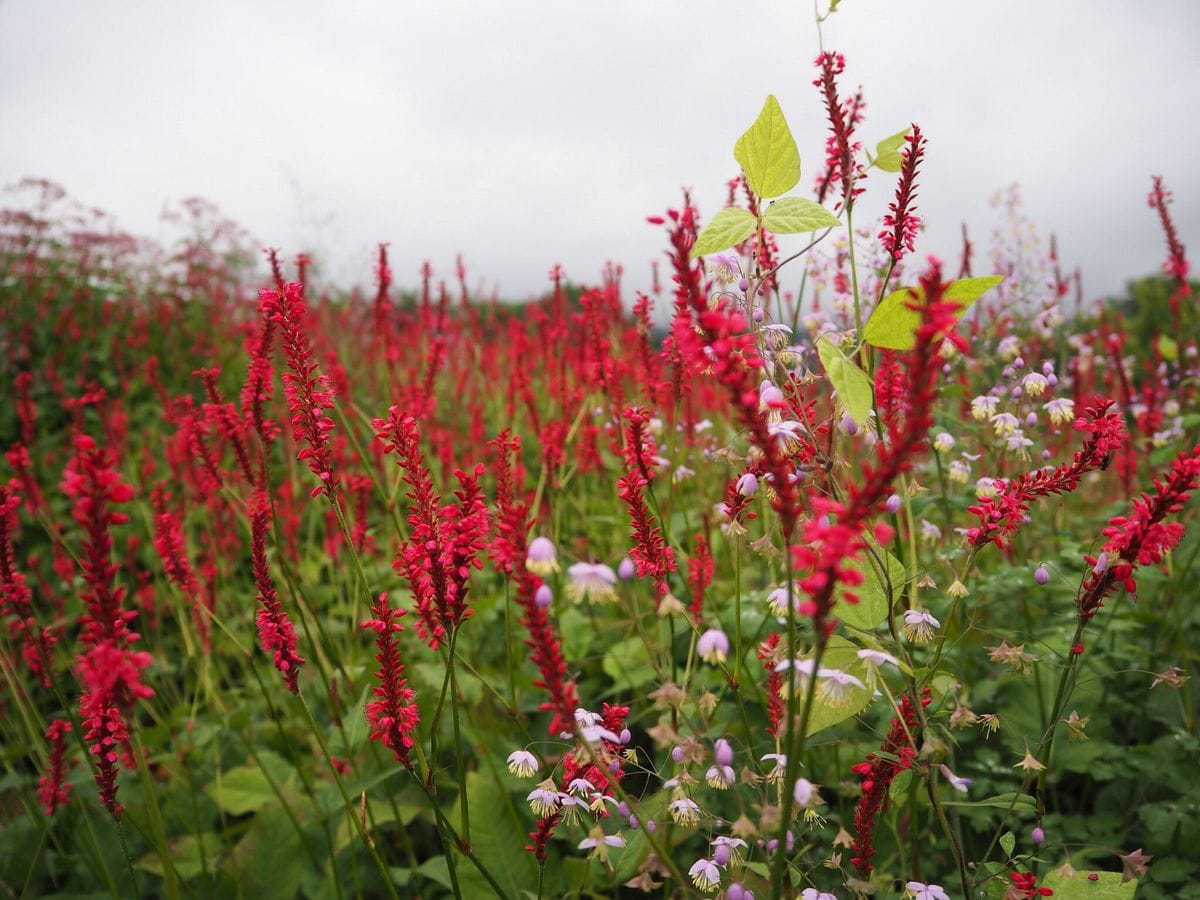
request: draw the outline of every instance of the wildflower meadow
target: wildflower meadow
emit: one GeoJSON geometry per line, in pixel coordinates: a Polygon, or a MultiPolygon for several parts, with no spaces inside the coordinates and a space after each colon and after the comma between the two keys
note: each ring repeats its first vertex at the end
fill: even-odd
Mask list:
{"type": "Polygon", "coordinates": [[[463,260],[443,270],[380,244],[367,291],[327,284],[308,256],[256,246],[212,205],[193,199],[175,210],[178,241],[161,245],[127,235],[47,181],[28,179],[3,194],[0,234],[0,889],[5,897],[404,898],[718,897],[723,898],[1200,898],[1200,706],[1197,701],[1200,430],[1197,293],[1162,178],[1118,188],[1147,195],[1144,229],[1163,234],[1164,270],[1130,281],[1129,297],[1091,300],[1054,244],[1032,238],[1015,188],[997,195],[995,236],[934,249],[921,242],[921,160],[939,138],[919,125],[876,132],[847,58],[828,50],[803,74],[824,104],[825,121],[793,122],[772,95],[732,135],[727,205],[701,211],[685,192],[629,224],[660,236],[651,289],[628,291],[620,265],[588,285],[555,266],[538,301],[515,305],[471,292],[463,260]],[[825,158],[801,162],[792,130],[826,134],[825,158]],[[882,221],[857,213],[866,191],[891,199],[882,221]]]}

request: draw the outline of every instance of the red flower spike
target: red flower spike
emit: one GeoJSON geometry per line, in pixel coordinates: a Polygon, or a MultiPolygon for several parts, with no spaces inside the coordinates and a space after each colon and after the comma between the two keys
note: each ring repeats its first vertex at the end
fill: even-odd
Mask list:
{"type": "Polygon", "coordinates": [[[381,593],[372,607],[373,618],[362,623],[361,627],[376,631],[377,662],[380,666],[375,677],[379,682],[373,690],[374,699],[365,705],[366,719],[371,728],[370,741],[378,740],[394,753],[396,759],[411,769],[410,751],[414,744],[412,736],[420,720],[419,709],[415,702],[415,693],[407,684],[395,635],[404,629],[398,620],[406,612],[390,606],[386,593],[381,593]]]}

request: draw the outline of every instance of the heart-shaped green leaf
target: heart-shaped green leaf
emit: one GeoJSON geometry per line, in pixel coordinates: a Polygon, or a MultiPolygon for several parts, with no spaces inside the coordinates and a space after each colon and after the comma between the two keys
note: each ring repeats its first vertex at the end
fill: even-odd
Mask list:
{"type": "Polygon", "coordinates": [[[745,174],[749,186],[759,197],[767,199],[779,196],[790,190],[800,181],[801,163],[797,147],[777,100],[773,95],[768,95],[758,118],[735,144],[734,155],[745,174]]]}

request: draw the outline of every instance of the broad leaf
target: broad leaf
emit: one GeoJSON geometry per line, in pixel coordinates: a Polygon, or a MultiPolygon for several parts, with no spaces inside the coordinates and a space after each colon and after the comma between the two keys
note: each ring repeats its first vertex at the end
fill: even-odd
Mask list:
{"type": "MultiPolygon", "coordinates": [[[[863,340],[877,347],[898,350],[909,350],[915,346],[915,335],[921,323],[920,313],[915,309],[908,308],[910,303],[920,305],[924,303],[923,291],[919,288],[902,288],[887,295],[874,310],[863,329],[863,340]]],[[[958,318],[985,292],[1003,281],[1003,277],[998,275],[975,278],[960,279],[948,285],[943,295],[945,300],[955,302],[959,307],[957,314],[958,318]]]]}
{"type": "Polygon", "coordinates": [[[699,235],[691,251],[692,258],[728,249],[742,242],[753,233],[757,225],[756,217],[746,210],[736,207],[728,207],[720,211],[708,222],[699,235]]]}
{"type": "MultiPolygon", "coordinates": [[[[833,615],[847,625],[866,631],[871,631],[886,619],[889,611],[887,585],[876,568],[875,560],[865,557],[852,566],[863,573],[864,581],[853,590],[860,600],[857,604],[850,604],[845,599],[845,587],[837,591],[833,615]]],[[[896,558],[882,548],[871,538],[867,540],[876,554],[880,555],[886,564],[893,597],[898,594],[906,579],[906,568],[896,558]]]]}
{"type": "Polygon", "coordinates": [[[861,426],[866,422],[872,409],[873,397],[871,382],[867,375],[835,345],[826,337],[821,337],[817,342],[818,353],[831,383],[837,392],[840,402],[855,423],[861,426]]]}
{"type": "Polygon", "coordinates": [[[1122,884],[1121,872],[1097,871],[1076,871],[1068,876],[1057,869],[1052,871],[1041,881],[1042,885],[1053,889],[1056,900],[1079,900],[1084,897],[1090,900],[1131,900],[1135,895],[1138,881],[1134,879],[1122,884]]]}
{"type": "MultiPolygon", "coordinates": [[[[818,679],[818,693],[814,700],[807,727],[807,734],[811,735],[846,720],[859,713],[868,706],[871,700],[871,691],[866,688],[849,687],[847,702],[834,704],[822,697],[820,683],[823,679],[818,679]]],[[[821,663],[822,668],[840,670],[857,678],[866,685],[867,669],[865,663],[857,657],[858,646],[834,634],[830,638],[821,663]]],[[[797,698],[802,708],[802,696],[797,698]]]]}
{"type": "Polygon", "coordinates": [[[801,163],[797,147],[777,100],[773,95],[768,95],[758,118],[735,144],[734,155],[745,174],[749,186],[759,197],[767,199],[779,196],[792,189],[800,181],[801,163]]]}
{"type": "Polygon", "coordinates": [[[1166,335],[1160,335],[1158,339],[1158,349],[1163,358],[1168,361],[1175,361],[1178,357],[1178,346],[1175,340],[1166,335]]]}
{"type": "Polygon", "coordinates": [[[763,216],[763,226],[770,231],[779,234],[788,234],[809,232],[841,225],[840,220],[822,206],[807,198],[793,197],[786,197],[773,202],[766,210],[763,216]]]}
{"type": "Polygon", "coordinates": [[[896,173],[900,171],[902,163],[902,151],[911,128],[906,129],[877,143],[876,153],[873,164],[882,170],[887,172],[896,173]]]}

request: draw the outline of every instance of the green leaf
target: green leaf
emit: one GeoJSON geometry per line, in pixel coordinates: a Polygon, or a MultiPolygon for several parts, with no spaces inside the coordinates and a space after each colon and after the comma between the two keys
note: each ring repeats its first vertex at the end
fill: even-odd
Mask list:
{"type": "Polygon", "coordinates": [[[1015,848],[1015,835],[1010,831],[1004,834],[1000,839],[999,843],[1007,855],[1011,858],[1015,848]]]}
{"type": "Polygon", "coordinates": [[[701,231],[691,251],[691,258],[726,250],[740,243],[752,234],[757,226],[756,217],[746,210],[736,207],[727,207],[716,214],[701,231]]]}
{"type": "Polygon", "coordinates": [[[614,681],[616,688],[637,689],[653,680],[657,676],[654,670],[646,660],[647,653],[645,645],[639,637],[629,637],[610,647],[604,657],[602,667],[604,671],[614,681]]]}
{"type": "MultiPolygon", "coordinates": [[[[912,302],[919,306],[924,303],[923,291],[919,288],[902,288],[887,295],[873,311],[863,330],[863,340],[877,347],[898,350],[909,350],[915,346],[915,334],[921,323],[920,313],[907,305],[912,302]]],[[[958,303],[958,318],[985,292],[1003,281],[1003,277],[998,275],[975,278],[961,279],[948,285],[943,295],[945,300],[958,303]]]]}
{"type": "Polygon", "coordinates": [[[1158,337],[1158,349],[1163,358],[1168,361],[1175,361],[1178,357],[1178,346],[1175,340],[1165,334],[1158,337]]]}
{"type": "MultiPolygon", "coordinates": [[[[871,631],[886,619],[889,611],[889,601],[887,585],[879,572],[873,559],[865,557],[852,566],[864,574],[864,582],[854,590],[860,600],[856,605],[845,601],[845,589],[839,586],[832,615],[847,625],[865,631],[871,631]]],[[[878,546],[873,538],[868,537],[868,542],[876,553],[884,559],[894,596],[906,580],[906,568],[895,557],[878,546]]]]}
{"type": "MultiPolygon", "coordinates": [[[[806,732],[811,735],[841,722],[861,712],[871,702],[871,691],[866,688],[849,687],[848,702],[835,705],[821,697],[818,683],[818,693],[814,700],[806,732]]],[[[830,637],[822,662],[822,668],[837,669],[854,676],[865,684],[867,679],[866,664],[857,657],[858,646],[843,638],[835,635],[830,637]]]]}
{"type": "Polygon", "coordinates": [[[558,624],[561,637],[563,652],[567,660],[578,660],[583,658],[586,654],[596,630],[592,623],[578,608],[572,606],[565,609],[558,618],[558,624]]]}
{"type": "MultiPolygon", "coordinates": [[[[275,792],[262,768],[257,765],[250,764],[236,767],[224,772],[219,779],[207,785],[207,792],[225,813],[236,816],[254,812],[277,799],[275,792]]],[[[283,785],[292,769],[288,763],[270,751],[260,751],[258,755],[260,761],[270,772],[277,785],[283,785]]]]}
{"type": "Polygon", "coordinates": [[[942,806],[950,806],[976,808],[998,808],[1006,810],[1036,812],[1036,804],[1031,796],[1024,794],[1016,794],[1012,791],[977,801],[942,801],[942,806]]]}
{"type": "MultiPolygon", "coordinates": [[[[206,871],[215,869],[218,857],[221,852],[221,844],[216,835],[210,832],[203,832],[199,836],[190,834],[171,841],[169,845],[171,849],[170,858],[178,877],[186,881],[196,877],[206,871]]],[[[164,875],[163,863],[157,851],[151,851],[137,862],[137,867],[160,876],[164,875]]]]}
{"type": "Polygon", "coordinates": [[[1041,884],[1052,889],[1056,900],[1079,900],[1083,898],[1098,900],[1131,900],[1136,895],[1137,879],[1122,883],[1122,874],[1118,872],[1098,871],[1075,871],[1071,874],[1065,874],[1059,869],[1051,872],[1042,880],[1041,884]]]}
{"type": "MultiPolygon", "coordinates": [[[[533,855],[523,849],[527,839],[528,824],[521,817],[511,800],[495,781],[474,770],[467,775],[468,806],[477,813],[470,818],[470,837],[472,848],[510,897],[520,896],[522,887],[537,884],[537,868],[533,855]]],[[[464,897],[492,897],[495,892],[472,864],[460,858],[458,872],[464,897]]]]}
{"type": "Polygon", "coordinates": [[[745,174],[750,188],[761,198],[767,199],[779,196],[790,190],[800,181],[801,163],[797,147],[777,100],[773,95],[768,95],[758,118],[735,144],[734,155],[745,174]]]}
{"type": "Polygon", "coordinates": [[[770,204],[765,211],[763,217],[763,224],[766,229],[776,234],[789,234],[810,232],[825,228],[837,227],[841,225],[841,221],[821,205],[807,198],[795,197],[784,197],[770,204]]]}
{"type": "Polygon", "coordinates": [[[817,342],[818,353],[831,383],[837,391],[840,402],[855,423],[862,426],[867,420],[873,406],[873,394],[870,380],[866,374],[836,346],[826,337],[821,337],[817,342]]]}
{"type": "Polygon", "coordinates": [[[902,162],[901,155],[901,149],[904,145],[911,128],[907,128],[878,142],[876,149],[876,154],[872,164],[886,172],[896,173],[900,171],[902,162]]]}

